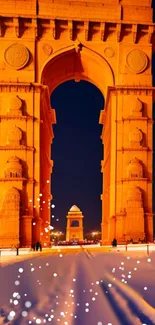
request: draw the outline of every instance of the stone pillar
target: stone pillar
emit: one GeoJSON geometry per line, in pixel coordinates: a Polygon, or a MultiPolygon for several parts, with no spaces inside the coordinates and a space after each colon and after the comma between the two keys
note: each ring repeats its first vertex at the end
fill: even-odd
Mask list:
{"type": "Polygon", "coordinates": [[[32,216],[28,215],[24,216],[21,217],[20,226],[20,243],[21,247],[31,247],[32,245],[32,216]]]}
{"type": "Polygon", "coordinates": [[[108,221],[106,220],[102,222],[102,245],[104,245],[108,244],[108,221]]]}
{"type": "Polygon", "coordinates": [[[145,214],[145,225],[146,237],[146,241],[153,242],[153,215],[151,214],[145,214]]]}
{"type": "Polygon", "coordinates": [[[117,215],[116,218],[116,238],[118,243],[123,243],[125,239],[124,235],[125,229],[124,230],[125,226],[125,216],[123,215],[117,215]]]}
{"type": "Polygon", "coordinates": [[[109,242],[111,243],[114,238],[116,238],[116,218],[117,217],[113,216],[110,218],[109,227],[110,228],[109,231],[110,229],[109,234],[109,242]]]}
{"type": "MultiPolygon", "coordinates": [[[[36,242],[41,241],[41,229],[42,219],[38,217],[33,219],[32,228],[33,240],[32,244],[36,244],[36,242]]],[[[42,241],[41,244],[43,244],[42,241]]]]}

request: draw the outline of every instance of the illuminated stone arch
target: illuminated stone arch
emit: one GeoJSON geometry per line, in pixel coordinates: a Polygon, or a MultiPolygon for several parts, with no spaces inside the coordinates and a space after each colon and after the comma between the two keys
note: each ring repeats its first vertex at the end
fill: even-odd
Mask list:
{"type": "Polygon", "coordinates": [[[41,71],[40,80],[42,84],[48,85],[49,90],[50,94],[57,86],[66,81],[74,79],[76,81],[81,80],[85,80],[90,82],[100,89],[102,93],[106,96],[107,92],[107,88],[114,85],[114,74],[109,64],[103,56],[92,50],[80,44],[76,45],[67,47],[55,52],[45,63],[41,71]]]}
{"type": "MultiPolygon", "coordinates": [[[[3,5],[4,1],[0,0],[2,4],[1,9],[5,30],[1,29],[0,74],[1,81],[0,112],[1,128],[0,145],[1,153],[0,168],[4,170],[4,162],[9,158],[9,150],[15,150],[6,145],[7,133],[15,122],[26,137],[25,146],[16,148],[23,165],[27,164],[30,178],[25,180],[21,195],[24,202],[22,208],[35,219],[37,225],[33,229],[33,243],[43,238],[43,245],[50,245],[50,236],[46,234],[41,238],[40,234],[50,221],[50,211],[48,206],[41,210],[37,200],[42,192],[42,199],[47,203],[50,196],[50,176],[53,164],[49,156],[49,148],[54,136],[52,125],[56,122],[55,111],[50,105],[50,95],[57,86],[68,80],[87,80],[99,88],[105,99],[105,106],[100,115],[100,124],[104,124],[101,136],[104,146],[104,159],[101,167],[105,177],[101,195],[102,205],[102,244],[110,244],[116,234],[116,225],[120,207],[125,208],[127,189],[127,182],[123,180],[127,165],[133,154],[140,158],[145,167],[145,173],[150,176],[145,179],[136,180],[136,184],[145,190],[145,230],[148,241],[153,241],[153,235],[152,176],[153,172],[152,155],[153,150],[152,141],[152,105],[154,98],[152,86],[152,50],[153,34],[151,1],[143,0],[143,6],[141,5],[142,1],[134,0],[130,6],[126,6],[127,1],[105,1],[105,8],[101,11],[102,1],[97,1],[94,6],[91,0],[74,2],[73,7],[68,1],[64,1],[62,6],[57,6],[55,2],[43,0],[33,1],[33,6],[29,6],[28,1],[20,0],[20,8],[14,5],[15,1],[9,0],[8,6],[3,5]],[[17,19],[19,14],[22,18],[23,24],[17,19]],[[146,30],[146,22],[150,27],[146,30]],[[8,9],[11,13],[8,19],[8,9]],[[19,37],[16,43],[15,37],[19,37]],[[31,202],[33,198],[33,208],[31,202]]],[[[4,183],[8,189],[12,180],[8,179],[1,179],[0,188],[1,196],[4,189],[4,183]]],[[[122,243],[123,226],[120,227],[118,242],[122,243]]],[[[23,226],[23,233],[27,233],[25,239],[29,233],[27,226],[23,226]]],[[[139,220],[136,230],[138,236],[139,220]]],[[[2,234],[0,229],[0,238],[2,234]]]]}
{"type": "MultiPolygon", "coordinates": [[[[49,106],[49,95],[62,83],[69,80],[73,80],[77,81],[84,80],[89,82],[95,85],[101,92],[106,100],[108,89],[108,87],[113,87],[115,83],[114,73],[110,65],[106,59],[100,54],[79,43],[59,50],[52,54],[46,61],[40,73],[40,83],[45,85],[44,92],[41,98],[40,109],[40,117],[43,122],[40,127],[41,137],[41,145],[42,149],[40,155],[41,153],[41,169],[43,168],[47,155],[47,138],[49,138],[49,132],[47,132],[47,127],[45,130],[45,124],[49,122],[49,118],[52,124],[56,122],[51,115],[54,114],[54,109],[49,106]],[[47,108],[45,112],[45,107],[47,108]]],[[[46,180],[49,177],[48,174],[42,173],[40,175],[41,187],[45,188],[46,180]]],[[[43,219],[45,219],[48,212],[44,209],[42,212],[43,219]]],[[[51,133],[51,137],[53,140],[54,135],[51,133]]]]}

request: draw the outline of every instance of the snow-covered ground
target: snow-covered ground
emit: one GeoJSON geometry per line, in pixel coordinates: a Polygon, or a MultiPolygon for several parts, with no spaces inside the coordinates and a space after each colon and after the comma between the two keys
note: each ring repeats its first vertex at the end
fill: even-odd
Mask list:
{"type": "Polygon", "coordinates": [[[133,251],[128,252],[118,251],[105,252],[95,251],[86,248],[82,251],[70,253],[59,248],[59,252],[51,254],[41,255],[9,265],[0,267],[0,324],[19,325],[33,324],[88,325],[137,325],[144,324],[151,325],[155,324],[155,251],[149,255],[141,251],[137,252],[133,251]]]}

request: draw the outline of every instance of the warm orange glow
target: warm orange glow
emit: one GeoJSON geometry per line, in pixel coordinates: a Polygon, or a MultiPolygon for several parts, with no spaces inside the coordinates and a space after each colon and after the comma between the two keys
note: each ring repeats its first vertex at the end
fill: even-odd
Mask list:
{"type": "MultiPolygon", "coordinates": [[[[72,79],[77,81],[84,80],[91,82],[99,88],[105,99],[105,106],[100,115],[100,123],[104,125],[101,137],[104,147],[104,159],[101,163],[101,170],[103,174],[103,187],[101,196],[102,204],[102,243],[107,244],[117,237],[117,243],[123,243],[130,239],[153,241],[152,182],[152,108],[153,100],[152,77],[152,15],[151,5],[148,0],[105,1],[104,10],[101,10],[101,1],[97,1],[95,5],[89,0],[70,3],[65,1],[62,8],[61,3],[56,3],[45,0],[32,1],[19,0],[18,4],[13,0],[4,1],[0,0],[0,8],[5,28],[5,33],[1,28],[0,49],[0,122],[1,126],[0,135],[0,195],[1,199],[0,212],[0,247],[29,246],[39,241],[45,246],[50,245],[50,232],[45,230],[50,221],[50,204],[52,200],[50,178],[54,162],[50,158],[49,149],[54,137],[51,125],[56,123],[56,112],[50,105],[50,95],[57,86],[66,81],[72,79]],[[18,16],[22,17],[22,24],[19,23],[18,16]]],[[[79,237],[83,238],[83,225],[80,219],[81,230],[79,237]]]]}

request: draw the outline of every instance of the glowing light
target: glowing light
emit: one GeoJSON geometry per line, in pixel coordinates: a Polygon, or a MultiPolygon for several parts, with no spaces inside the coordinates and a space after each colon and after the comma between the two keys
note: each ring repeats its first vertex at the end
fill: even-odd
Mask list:
{"type": "Polygon", "coordinates": [[[64,312],[60,312],[60,315],[63,316],[66,314],[64,312]]]}
{"type": "Polygon", "coordinates": [[[36,324],[41,324],[41,321],[38,317],[36,320],[36,324]]]}
{"type": "Polygon", "coordinates": [[[17,305],[18,304],[18,300],[14,300],[13,304],[14,302],[14,305],[17,305]]]}
{"type": "Polygon", "coordinates": [[[55,208],[55,205],[53,204],[50,206],[53,208],[55,208]]]}
{"type": "Polygon", "coordinates": [[[24,269],[23,271],[23,268],[19,268],[19,272],[22,273],[23,273],[24,269]]]}
{"type": "Polygon", "coordinates": [[[144,287],[145,292],[147,289],[147,287],[144,287]]]}
{"type": "Polygon", "coordinates": [[[87,308],[86,307],[85,312],[89,312],[89,308],[87,308]]]}
{"type": "Polygon", "coordinates": [[[31,302],[30,301],[26,301],[25,304],[26,307],[29,308],[32,306],[31,302]]]}
{"type": "Polygon", "coordinates": [[[12,311],[8,314],[13,317],[15,316],[15,313],[16,312],[12,311]]]}
{"type": "Polygon", "coordinates": [[[150,262],[151,262],[151,258],[148,258],[147,261],[150,262]]]}
{"type": "Polygon", "coordinates": [[[27,311],[23,311],[22,314],[23,317],[25,317],[29,314],[28,313],[27,311]]]}
{"type": "Polygon", "coordinates": [[[53,276],[56,277],[57,277],[57,273],[54,273],[53,276]]]}

